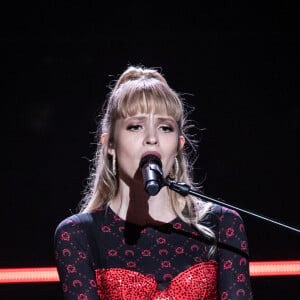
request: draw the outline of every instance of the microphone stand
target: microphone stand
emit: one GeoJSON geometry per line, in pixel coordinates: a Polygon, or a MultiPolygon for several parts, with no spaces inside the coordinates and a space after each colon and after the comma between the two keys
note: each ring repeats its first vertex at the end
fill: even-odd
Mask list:
{"type": "Polygon", "coordinates": [[[241,208],[235,206],[219,200],[215,199],[193,190],[191,188],[188,184],[167,180],[165,180],[164,185],[168,186],[170,189],[182,195],[182,196],[186,196],[190,194],[199,198],[203,198],[211,202],[218,204],[222,206],[242,212],[272,223],[283,227],[290,230],[300,233],[300,229],[285,224],[281,222],[275,220],[268,217],[263,216],[251,211],[241,208]]]}

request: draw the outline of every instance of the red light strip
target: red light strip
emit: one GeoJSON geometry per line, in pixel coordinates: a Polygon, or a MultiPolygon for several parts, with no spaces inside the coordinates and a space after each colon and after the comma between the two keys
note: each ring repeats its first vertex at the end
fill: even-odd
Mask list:
{"type": "Polygon", "coordinates": [[[59,282],[59,278],[58,274],[57,269],[56,267],[43,267],[39,268],[14,268],[0,269],[0,284],[7,283],[13,283],[46,282],[59,282]]]}
{"type": "MultiPolygon", "coordinates": [[[[0,284],[15,283],[52,282],[59,282],[59,278],[58,273],[56,267],[43,267],[39,268],[12,268],[0,269],[0,284]]],[[[300,275],[300,261],[264,261],[260,262],[250,262],[250,276],[254,277],[261,276],[295,276],[300,275]]]]}
{"type": "Polygon", "coordinates": [[[261,261],[263,262],[250,262],[250,276],[293,276],[300,275],[300,261],[266,261],[268,262],[261,261]]]}

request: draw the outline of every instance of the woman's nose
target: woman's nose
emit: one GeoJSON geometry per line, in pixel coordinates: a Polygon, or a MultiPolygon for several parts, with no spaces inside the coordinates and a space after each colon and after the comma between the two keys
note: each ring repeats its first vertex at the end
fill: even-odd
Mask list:
{"type": "Polygon", "coordinates": [[[148,130],[146,134],[145,141],[146,144],[149,145],[154,145],[158,144],[158,140],[155,130],[148,130]]]}

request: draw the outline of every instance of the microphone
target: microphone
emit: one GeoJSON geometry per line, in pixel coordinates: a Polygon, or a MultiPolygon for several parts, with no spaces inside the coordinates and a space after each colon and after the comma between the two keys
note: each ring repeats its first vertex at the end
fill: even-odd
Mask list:
{"type": "Polygon", "coordinates": [[[155,196],[160,190],[164,185],[162,166],[161,160],[155,155],[151,154],[150,154],[143,157],[140,162],[139,167],[142,171],[143,179],[144,179],[145,189],[148,194],[152,196],[155,196]]]}

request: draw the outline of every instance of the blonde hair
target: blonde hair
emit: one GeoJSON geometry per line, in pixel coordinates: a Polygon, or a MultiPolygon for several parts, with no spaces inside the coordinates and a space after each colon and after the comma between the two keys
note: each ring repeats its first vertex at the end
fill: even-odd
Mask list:
{"type": "MultiPolygon", "coordinates": [[[[131,66],[122,74],[114,86],[104,107],[103,117],[98,129],[97,142],[97,148],[94,160],[94,167],[91,172],[84,199],[81,204],[81,212],[90,212],[100,207],[108,204],[116,195],[118,191],[118,174],[114,174],[112,156],[108,154],[108,145],[113,142],[114,130],[116,120],[140,113],[164,113],[173,117],[177,123],[179,130],[179,135],[183,135],[188,142],[189,139],[185,131],[187,126],[183,103],[178,94],[170,88],[164,77],[157,70],[131,66]],[[106,135],[106,142],[101,145],[100,137],[104,132],[106,135]]],[[[189,195],[184,198],[186,202],[186,209],[182,212],[178,202],[181,196],[173,191],[169,190],[168,191],[172,206],[175,212],[183,221],[195,225],[199,231],[203,233],[205,237],[215,241],[215,234],[211,229],[198,223],[208,214],[211,205],[201,200],[189,195]]],[[[178,151],[177,159],[178,161],[177,170],[176,181],[184,182],[193,186],[191,167],[184,148],[178,151]]]]}

